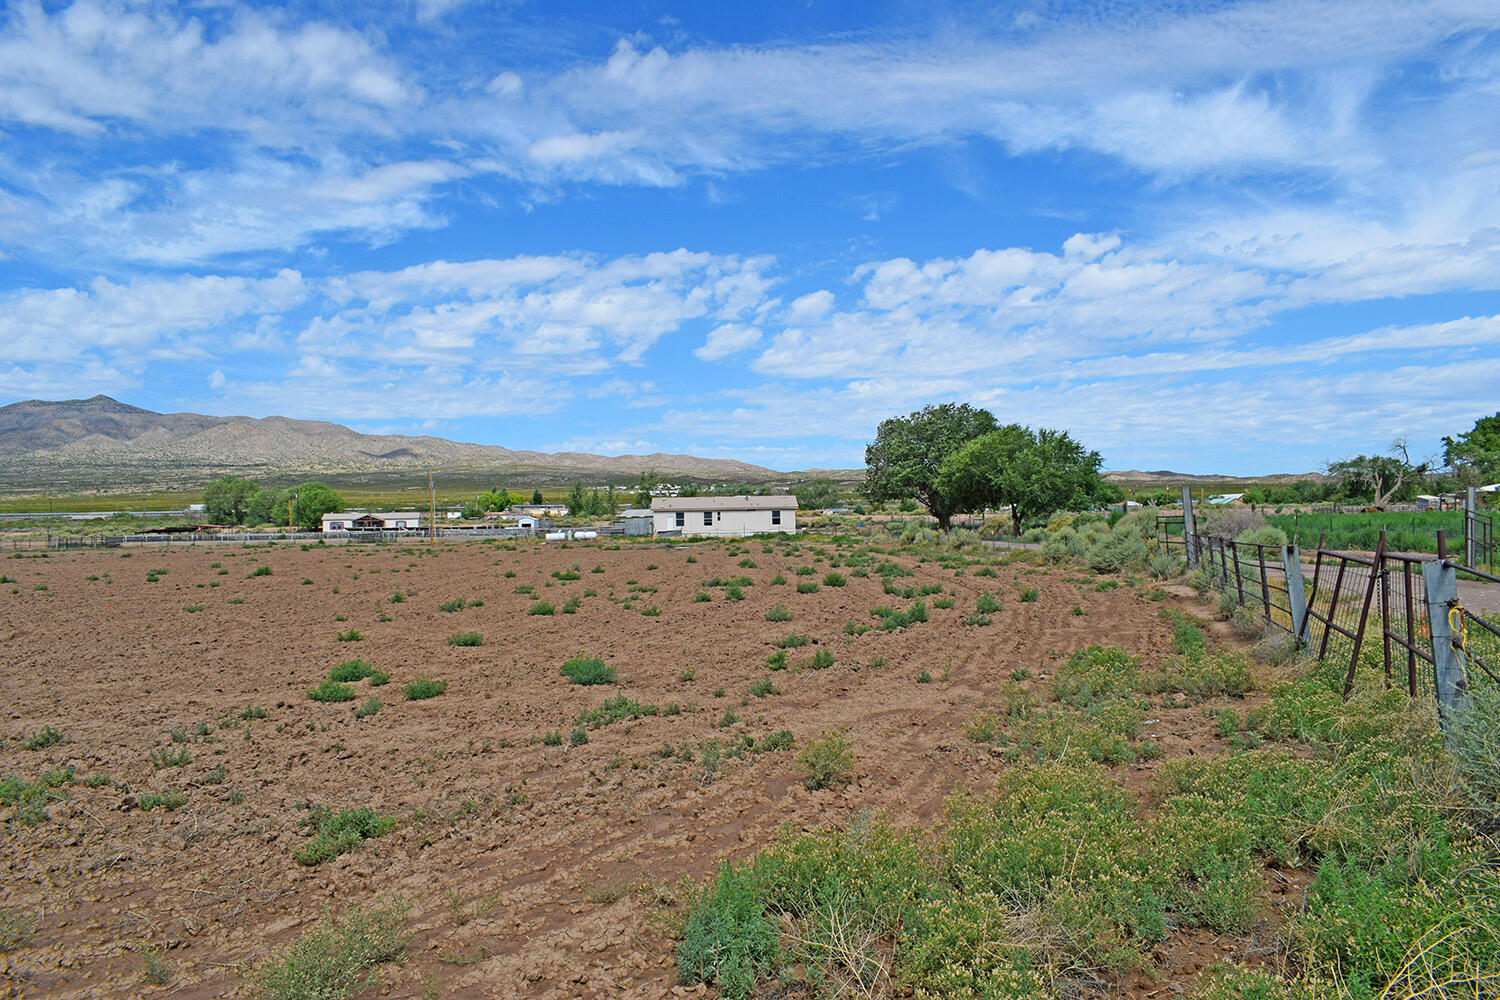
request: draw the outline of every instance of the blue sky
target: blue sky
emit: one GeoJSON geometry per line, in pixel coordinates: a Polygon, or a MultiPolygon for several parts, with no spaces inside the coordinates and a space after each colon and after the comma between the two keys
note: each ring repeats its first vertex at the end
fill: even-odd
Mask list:
{"type": "Polygon", "coordinates": [[[426,433],[517,448],[734,457],[782,469],[857,466],[879,420],[945,399],[975,402],[1004,420],[1064,428],[1104,454],[1106,467],[1240,474],[1301,471],[1408,436],[1418,456],[1500,407],[1500,8],[1492,0],[1131,4],[927,3],[608,4],[394,0],[390,4],[7,4],[0,15],[0,402],[107,394],[150,409],[330,419],[372,432],[426,433]]]}

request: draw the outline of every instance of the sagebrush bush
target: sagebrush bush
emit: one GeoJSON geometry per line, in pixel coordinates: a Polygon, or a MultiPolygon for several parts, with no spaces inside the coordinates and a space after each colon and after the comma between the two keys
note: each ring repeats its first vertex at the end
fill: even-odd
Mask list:
{"type": "Polygon", "coordinates": [[[804,783],[807,788],[816,790],[848,781],[852,774],[854,757],[846,737],[841,732],[831,731],[807,743],[798,757],[798,762],[805,772],[804,783]]]}
{"type": "Polygon", "coordinates": [[[344,1000],[378,983],[378,966],[401,959],[411,940],[406,921],[409,906],[402,900],[365,907],[350,908],[339,919],[325,915],[319,923],[285,947],[279,949],[256,968],[250,978],[264,1000],[344,1000]]]}

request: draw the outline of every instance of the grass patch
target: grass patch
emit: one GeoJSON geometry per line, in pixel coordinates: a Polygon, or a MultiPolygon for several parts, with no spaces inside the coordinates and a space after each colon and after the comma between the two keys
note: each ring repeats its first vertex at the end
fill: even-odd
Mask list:
{"type": "Polygon", "coordinates": [[[555,608],[551,602],[544,600],[540,600],[529,608],[527,614],[537,616],[551,616],[555,614],[555,608]]]}
{"type": "Polygon", "coordinates": [[[467,631],[453,634],[449,636],[447,641],[449,645],[461,647],[475,647],[483,645],[483,639],[480,633],[473,631],[467,631]]]}
{"type": "Polygon", "coordinates": [[[372,695],[359,705],[354,708],[353,713],[356,718],[363,719],[377,714],[383,706],[380,698],[372,695]]]}
{"type": "Polygon", "coordinates": [[[775,643],[776,647],[783,650],[793,648],[799,648],[812,642],[808,636],[794,632],[786,635],[779,639],[775,643]]]}
{"type": "Polygon", "coordinates": [[[783,604],[776,604],[765,615],[765,620],[769,622],[780,623],[793,620],[794,616],[792,612],[783,604]]]}
{"type": "Polygon", "coordinates": [[[342,642],[349,642],[362,641],[363,635],[357,629],[351,628],[336,634],[337,641],[342,642]]]}

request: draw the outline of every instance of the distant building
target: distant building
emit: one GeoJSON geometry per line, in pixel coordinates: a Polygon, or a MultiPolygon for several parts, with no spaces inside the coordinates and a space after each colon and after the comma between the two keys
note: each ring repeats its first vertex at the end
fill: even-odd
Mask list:
{"type": "Polygon", "coordinates": [[[382,513],[350,511],[325,514],[322,519],[322,530],[326,532],[415,530],[421,528],[421,513],[413,511],[386,512],[382,513]]]}
{"type": "Polygon", "coordinates": [[[795,495],[681,498],[653,498],[651,509],[656,534],[727,536],[741,536],[763,533],[795,533],[797,504],[795,495]]]}
{"type": "Polygon", "coordinates": [[[655,524],[653,510],[648,508],[629,508],[620,513],[617,523],[623,527],[626,536],[644,536],[651,535],[655,529],[655,524]]]}
{"type": "Polygon", "coordinates": [[[1211,496],[1205,499],[1206,503],[1219,506],[1243,503],[1244,493],[1237,493],[1233,494],[1226,494],[1211,496]]]}
{"type": "Polygon", "coordinates": [[[506,513],[513,515],[527,515],[535,517],[559,517],[568,515],[568,508],[566,504],[520,504],[511,506],[506,513]]]}

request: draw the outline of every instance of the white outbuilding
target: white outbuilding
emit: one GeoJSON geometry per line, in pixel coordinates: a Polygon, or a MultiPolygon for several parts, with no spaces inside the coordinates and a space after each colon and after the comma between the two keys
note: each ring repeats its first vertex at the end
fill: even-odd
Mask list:
{"type": "Polygon", "coordinates": [[[764,533],[796,533],[797,498],[790,495],[768,496],[690,497],[652,498],[651,510],[656,534],[723,536],[745,536],[764,533]]]}

